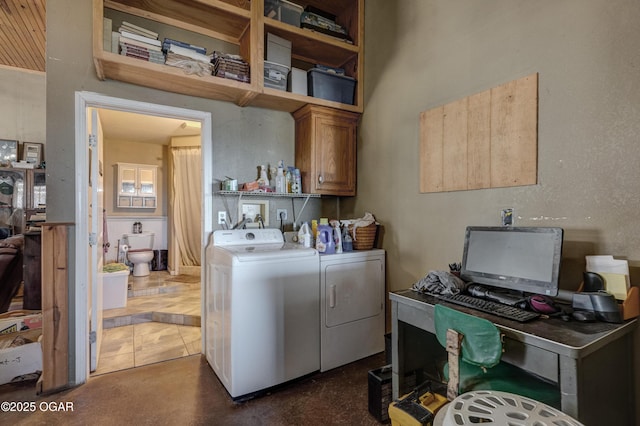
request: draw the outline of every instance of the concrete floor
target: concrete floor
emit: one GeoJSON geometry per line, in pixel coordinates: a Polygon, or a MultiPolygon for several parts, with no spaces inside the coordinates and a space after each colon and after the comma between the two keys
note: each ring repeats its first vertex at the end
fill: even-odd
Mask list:
{"type": "Polygon", "coordinates": [[[368,413],[368,371],[385,365],[385,355],[381,353],[324,373],[317,373],[285,385],[263,396],[241,403],[234,403],[201,354],[92,377],[84,385],[44,397],[35,396],[34,382],[0,386],[0,401],[35,402],[35,412],[0,412],[0,423],[7,425],[129,425],[344,425],[378,425],[377,420],[368,413]],[[48,404],[54,408],[72,403],[73,412],[45,410],[48,404]]]}

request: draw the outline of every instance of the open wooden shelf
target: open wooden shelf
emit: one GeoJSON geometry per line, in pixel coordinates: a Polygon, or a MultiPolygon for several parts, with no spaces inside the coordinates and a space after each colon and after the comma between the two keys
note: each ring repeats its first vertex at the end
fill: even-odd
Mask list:
{"type": "Polygon", "coordinates": [[[240,106],[252,106],[289,112],[293,112],[308,104],[324,106],[359,113],[363,112],[363,56],[361,43],[363,39],[363,15],[364,0],[299,1],[302,6],[313,5],[338,16],[337,22],[349,27],[353,45],[318,32],[300,28],[264,17],[264,3],[260,0],[94,0],[94,61],[98,78],[116,80],[170,92],[230,102],[240,106]],[[251,83],[245,83],[208,75],[203,76],[186,74],[181,68],[152,63],[104,51],[102,44],[104,8],[111,9],[237,45],[240,53],[251,66],[251,83]],[[355,106],[268,88],[263,86],[264,41],[268,32],[292,41],[292,58],[309,64],[320,63],[328,66],[345,68],[347,74],[357,79],[355,106]]]}

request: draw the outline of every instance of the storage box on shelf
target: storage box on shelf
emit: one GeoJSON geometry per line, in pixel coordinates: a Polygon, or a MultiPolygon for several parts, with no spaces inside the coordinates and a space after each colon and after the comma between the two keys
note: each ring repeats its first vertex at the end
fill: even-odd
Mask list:
{"type": "Polygon", "coordinates": [[[273,62],[265,61],[264,64],[264,83],[265,87],[275,88],[274,89],[286,91],[287,89],[287,80],[289,72],[289,68],[287,66],[273,62]]]}
{"type": "Polygon", "coordinates": [[[338,102],[346,104],[353,104],[356,84],[356,80],[353,78],[330,73],[316,68],[308,70],[307,74],[308,82],[308,95],[338,102]]]}
{"type": "Polygon", "coordinates": [[[348,30],[353,45],[324,34],[304,29],[264,16],[264,1],[212,0],[205,2],[187,2],[180,0],[167,0],[163,2],[148,2],[140,0],[94,0],[94,61],[99,79],[108,78],[148,87],[183,94],[231,102],[241,106],[253,106],[291,112],[295,111],[308,104],[322,105],[354,112],[362,112],[363,97],[360,83],[357,88],[353,105],[308,96],[265,87],[263,48],[267,32],[290,41],[292,58],[311,64],[318,63],[347,69],[347,75],[361,82],[363,66],[362,44],[363,40],[364,0],[310,0],[303,2],[294,0],[287,3],[284,7],[309,5],[322,9],[336,16],[336,22],[348,30]],[[236,45],[240,56],[248,62],[252,76],[250,82],[212,76],[189,75],[179,68],[147,62],[113,53],[103,47],[103,20],[105,9],[122,12],[131,16],[135,20],[141,18],[236,45]]]}

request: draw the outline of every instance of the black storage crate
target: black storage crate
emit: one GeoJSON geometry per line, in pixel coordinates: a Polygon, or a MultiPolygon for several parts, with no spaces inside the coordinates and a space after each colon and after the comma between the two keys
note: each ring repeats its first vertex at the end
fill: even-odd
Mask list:
{"type": "Polygon", "coordinates": [[[151,271],[160,271],[167,270],[168,256],[168,250],[153,250],[154,256],[151,262],[151,271]]]}
{"type": "Polygon", "coordinates": [[[369,413],[379,421],[384,423],[389,422],[388,407],[392,400],[392,369],[391,365],[368,371],[368,407],[369,413]]]}
{"type": "Polygon", "coordinates": [[[355,79],[351,77],[339,75],[321,70],[317,68],[308,69],[307,75],[308,85],[308,95],[311,96],[345,104],[354,104],[354,99],[356,83],[355,79]]]}

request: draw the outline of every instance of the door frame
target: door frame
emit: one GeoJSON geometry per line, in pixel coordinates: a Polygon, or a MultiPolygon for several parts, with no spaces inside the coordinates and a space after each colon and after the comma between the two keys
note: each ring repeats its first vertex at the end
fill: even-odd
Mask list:
{"type": "MultiPolygon", "coordinates": [[[[162,117],[201,122],[202,197],[202,215],[201,219],[202,239],[201,258],[204,262],[206,246],[213,231],[213,174],[212,117],[210,112],[194,110],[112,97],[93,92],[79,91],[75,93],[75,221],[76,225],[75,246],[75,285],[70,290],[74,315],[70,317],[70,326],[74,327],[69,334],[74,336],[69,348],[69,355],[74,357],[70,362],[71,371],[70,383],[77,385],[86,382],[89,376],[89,291],[88,287],[89,275],[87,246],[89,239],[89,228],[87,220],[89,169],[89,160],[86,149],[88,129],[88,108],[109,109],[162,117]]],[[[202,342],[206,341],[204,324],[206,320],[204,274],[201,272],[201,318],[202,342]]],[[[205,267],[201,263],[201,271],[205,267]]]]}

